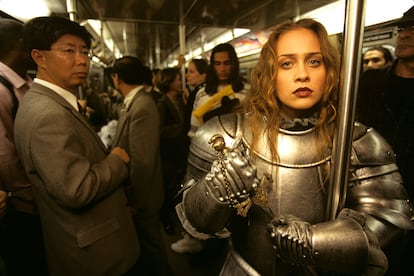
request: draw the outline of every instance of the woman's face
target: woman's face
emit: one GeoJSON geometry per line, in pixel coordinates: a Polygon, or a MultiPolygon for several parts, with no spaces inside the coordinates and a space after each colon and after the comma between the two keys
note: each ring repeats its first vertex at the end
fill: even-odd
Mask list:
{"type": "Polygon", "coordinates": [[[281,108],[282,114],[288,118],[292,118],[299,117],[318,103],[322,98],[325,86],[326,78],[326,71],[319,41],[315,33],[307,29],[301,28],[285,32],[281,35],[276,43],[276,47],[277,61],[276,59],[277,72],[275,80],[276,94],[281,103],[281,108]]]}
{"type": "Polygon", "coordinates": [[[170,90],[180,92],[182,89],[182,82],[180,74],[177,74],[174,80],[170,85],[170,90]]]}
{"type": "Polygon", "coordinates": [[[192,62],[191,61],[188,65],[187,73],[186,76],[187,80],[187,84],[194,87],[203,83],[204,81],[205,83],[206,74],[201,74],[198,72],[196,67],[194,63],[192,62]]]}

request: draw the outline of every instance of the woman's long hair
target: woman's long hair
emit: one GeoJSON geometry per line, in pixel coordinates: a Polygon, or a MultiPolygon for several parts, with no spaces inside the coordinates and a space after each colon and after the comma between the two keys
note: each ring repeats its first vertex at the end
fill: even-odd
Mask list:
{"type": "Polygon", "coordinates": [[[270,36],[267,42],[262,48],[260,57],[257,64],[251,73],[251,88],[243,103],[244,112],[249,113],[249,127],[252,133],[252,149],[255,150],[258,146],[259,140],[263,134],[263,121],[266,120],[266,127],[268,143],[274,160],[278,160],[277,149],[277,136],[279,131],[281,115],[281,103],[276,96],[275,80],[277,73],[277,55],[275,47],[278,40],[282,34],[292,30],[303,28],[313,31],[318,37],[327,74],[324,94],[318,106],[319,117],[316,127],[318,138],[318,152],[323,155],[327,148],[331,145],[333,137],[333,131],[335,127],[339,76],[339,66],[338,51],[331,43],[325,28],[322,24],[312,19],[303,19],[296,22],[291,22],[279,25],[276,29],[270,36]]]}

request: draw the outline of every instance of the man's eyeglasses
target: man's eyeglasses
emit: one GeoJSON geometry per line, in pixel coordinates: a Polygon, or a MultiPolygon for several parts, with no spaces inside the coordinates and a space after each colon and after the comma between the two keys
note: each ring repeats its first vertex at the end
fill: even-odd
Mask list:
{"type": "Polygon", "coordinates": [[[53,49],[53,48],[48,51],[57,51],[61,53],[65,56],[71,58],[75,58],[78,54],[84,57],[86,57],[90,59],[93,57],[93,54],[91,50],[87,49],[82,49],[66,48],[57,48],[53,49]]]}
{"type": "Polygon", "coordinates": [[[414,33],[414,26],[398,26],[397,28],[397,32],[399,32],[399,33],[404,31],[406,30],[412,33],[414,33]]]}

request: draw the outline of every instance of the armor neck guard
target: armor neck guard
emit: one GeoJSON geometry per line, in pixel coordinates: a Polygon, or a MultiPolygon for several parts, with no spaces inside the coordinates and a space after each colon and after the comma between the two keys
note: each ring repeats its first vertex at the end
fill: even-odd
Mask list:
{"type": "MultiPolygon", "coordinates": [[[[279,160],[273,160],[268,144],[267,135],[265,132],[265,122],[263,122],[262,134],[260,136],[261,138],[257,147],[261,151],[252,151],[256,156],[266,162],[269,163],[284,167],[293,168],[299,168],[314,167],[329,161],[331,158],[331,150],[321,157],[317,150],[317,139],[315,129],[315,127],[309,126],[309,128],[304,130],[288,130],[280,128],[278,136],[278,146],[277,151],[279,156],[279,160]]],[[[243,135],[242,139],[247,148],[251,150],[252,135],[247,126],[243,123],[243,135]]]]}
{"type": "Polygon", "coordinates": [[[312,116],[303,118],[299,118],[289,119],[281,118],[280,122],[280,128],[293,131],[298,130],[306,130],[311,128],[315,126],[318,121],[319,117],[319,113],[314,113],[312,116]]]}

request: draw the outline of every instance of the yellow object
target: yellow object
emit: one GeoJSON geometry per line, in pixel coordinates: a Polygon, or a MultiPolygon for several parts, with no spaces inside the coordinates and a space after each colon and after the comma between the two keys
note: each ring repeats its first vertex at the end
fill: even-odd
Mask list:
{"type": "Polygon", "coordinates": [[[231,85],[228,85],[225,87],[217,93],[215,94],[206,102],[193,111],[193,114],[197,119],[201,125],[204,123],[203,119],[203,115],[209,111],[210,111],[212,107],[216,105],[224,96],[230,96],[234,95],[234,92],[231,85]]]}

